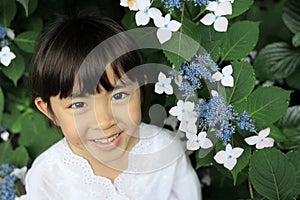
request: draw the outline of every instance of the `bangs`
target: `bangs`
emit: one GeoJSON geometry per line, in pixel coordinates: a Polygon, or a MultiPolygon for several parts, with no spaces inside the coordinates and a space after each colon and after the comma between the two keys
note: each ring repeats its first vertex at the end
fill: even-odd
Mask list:
{"type": "MultiPolygon", "coordinates": [[[[119,79],[131,69],[142,64],[141,56],[134,45],[134,43],[130,37],[123,33],[123,29],[117,24],[109,19],[92,16],[86,16],[73,19],[63,19],[48,27],[43,33],[40,38],[36,49],[33,61],[33,67],[31,71],[31,81],[33,98],[40,96],[45,102],[49,102],[50,96],[55,96],[59,94],[61,98],[66,98],[72,96],[74,86],[79,86],[81,93],[95,94],[95,92],[100,92],[100,84],[106,91],[111,91],[114,87],[108,78],[106,71],[106,67],[110,65],[112,67],[115,77],[119,79]]],[[[138,74],[127,77],[133,81],[136,81],[140,79],[138,74]]]]}

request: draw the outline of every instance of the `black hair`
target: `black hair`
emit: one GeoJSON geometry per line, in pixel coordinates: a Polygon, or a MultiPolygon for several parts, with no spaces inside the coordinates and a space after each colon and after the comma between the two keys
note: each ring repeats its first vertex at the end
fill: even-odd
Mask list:
{"type": "MultiPolygon", "coordinates": [[[[48,104],[51,112],[52,111],[49,97],[59,95],[60,99],[69,97],[72,95],[74,83],[78,81],[81,88],[81,92],[92,94],[99,92],[99,83],[103,86],[105,90],[110,91],[114,88],[108,79],[105,69],[107,65],[111,66],[116,76],[119,78],[125,73],[137,66],[142,65],[142,59],[138,49],[131,46],[135,44],[130,37],[123,33],[124,29],[118,24],[111,19],[93,15],[76,15],[78,16],[66,17],[66,16],[58,18],[45,28],[38,41],[32,61],[31,77],[32,95],[33,98],[39,97],[48,104]],[[123,55],[118,55],[121,51],[123,55]]],[[[128,77],[135,81],[139,81],[140,85],[143,85],[142,81],[143,74],[135,74],[134,77],[128,77]]],[[[144,92],[143,87],[141,87],[141,102],[143,102],[144,92]]]]}

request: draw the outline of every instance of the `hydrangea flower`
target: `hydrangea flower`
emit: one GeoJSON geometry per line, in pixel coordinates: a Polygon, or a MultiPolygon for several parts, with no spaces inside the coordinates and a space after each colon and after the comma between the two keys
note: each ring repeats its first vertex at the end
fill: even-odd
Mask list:
{"type": "Polygon", "coordinates": [[[174,8],[175,7],[179,9],[181,9],[183,5],[183,3],[179,0],[161,0],[161,2],[165,4],[164,5],[165,8],[170,10],[171,12],[174,8]]]}
{"type": "Polygon", "coordinates": [[[168,14],[164,17],[162,17],[162,16],[154,18],[154,22],[155,26],[159,28],[157,31],[157,36],[159,40],[160,43],[162,44],[166,42],[171,39],[172,33],[178,31],[181,26],[181,23],[175,20],[171,20],[171,18],[170,14],[168,14]]]}
{"type": "Polygon", "coordinates": [[[234,166],[235,166],[237,162],[237,158],[241,156],[244,150],[245,149],[243,149],[239,147],[232,148],[231,144],[227,144],[225,148],[225,152],[224,150],[219,151],[214,157],[214,159],[217,163],[225,165],[224,166],[224,167],[230,170],[232,170],[234,166]]]}
{"type": "Polygon", "coordinates": [[[260,131],[257,136],[251,136],[244,139],[247,144],[252,145],[256,145],[257,150],[258,149],[262,149],[266,147],[273,147],[274,145],[274,139],[272,138],[267,137],[270,133],[270,128],[267,128],[260,131]]]}
{"type": "Polygon", "coordinates": [[[9,137],[10,134],[9,133],[7,130],[3,130],[5,131],[1,132],[1,136],[0,137],[5,141],[7,141],[9,137]]]}
{"type": "Polygon", "coordinates": [[[137,0],[136,6],[139,11],[135,14],[135,17],[136,23],[138,26],[142,25],[146,25],[149,23],[150,19],[151,18],[156,19],[154,18],[161,17],[162,14],[160,10],[156,8],[150,8],[151,2],[150,4],[150,0],[137,0]]]}
{"type": "Polygon", "coordinates": [[[229,87],[233,87],[234,85],[234,79],[232,75],[233,72],[232,65],[228,65],[226,66],[222,69],[222,73],[220,72],[219,71],[213,74],[212,77],[214,80],[219,81],[221,80],[221,84],[226,87],[226,86],[229,87]]]}
{"type": "Polygon", "coordinates": [[[25,177],[27,170],[27,166],[25,166],[21,168],[15,168],[11,173],[11,175],[13,175],[19,179],[20,179],[23,184],[25,184],[25,177]]]}
{"type": "Polygon", "coordinates": [[[186,137],[188,138],[187,145],[187,149],[190,150],[198,150],[200,147],[204,149],[207,149],[213,146],[213,144],[210,139],[207,138],[207,133],[204,131],[203,131],[198,134],[198,135],[193,133],[187,132],[186,133],[186,137]]]}
{"type": "Polygon", "coordinates": [[[0,172],[0,199],[7,200],[11,200],[15,198],[16,189],[15,188],[15,182],[16,178],[13,174],[12,176],[11,173],[14,169],[15,167],[11,165],[7,164],[3,164],[1,169],[0,172]]]}
{"type": "Polygon", "coordinates": [[[194,103],[189,101],[184,102],[181,100],[180,99],[177,103],[177,106],[172,107],[169,111],[170,114],[177,117],[178,120],[182,121],[182,117],[184,113],[189,112],[193,112],[194,108],[194,103]]]}
{"type": "Polygon", "coordinates": [[[9,50],[11,49],[7,46],[4,47],[3,46],[0,52],[0,63],[7,67],[15,57],[16,57],[14,53],[9,50]]]}
{"type": "Polygon", "coordinates": [[[155,85],[155,92],[159,94],[161,94],[165,92],[165,93],[169,95],[173,94],[173,89],[171,85],[171,78],[167,78],[165,74],[164,73],[160,72],[158,76],[158,81],[155,85]]]}
{"type": "Polygon", "coordinates": [[[213,26],[216,31],[221,32],[226,32],[227,30],[228,25],[228,21],[226,17],[223,17],[223,15],[228,15],[232,14],[232,6],[231,2],[227,1],[221,1],[223,2],[217,1],[213,1],[209,2],[206,8],[206,10],[212,11],[212,13],[208,13],[199,21],[206,25],[210,25],[214,24],[213,26]]]}
{"type": "Polygon", "coordinates": [[[197,125],[196,127],[197,116],[195,112],[184,112],[182,118],[182,120],[179,126],[179,130],[183,131],[184,132],[197,133],[197,125]]]}

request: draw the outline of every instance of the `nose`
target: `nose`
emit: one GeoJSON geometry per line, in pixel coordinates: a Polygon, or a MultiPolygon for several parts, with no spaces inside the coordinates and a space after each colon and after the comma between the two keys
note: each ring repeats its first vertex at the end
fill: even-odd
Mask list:
{"type": "Polygon", "coordinates": [[[112,111],[112,105],[109,103],[105,103],[95,102],[95,114],[98,126],[101,130],[106,130],[112,127],[116,124],[116,121],[112,111]]]}

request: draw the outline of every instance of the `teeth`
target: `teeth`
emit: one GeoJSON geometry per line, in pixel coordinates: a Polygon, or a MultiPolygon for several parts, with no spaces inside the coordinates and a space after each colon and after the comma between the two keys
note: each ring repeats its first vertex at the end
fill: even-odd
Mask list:
{"type": "Polygon", "coordinates": [[[111,142],[116,139],[119,135],[120,134],[117,134],[113,136],[108,138],[100,139],[95,139],[94,141],[99,143],[106,144],[111,142]]]}

